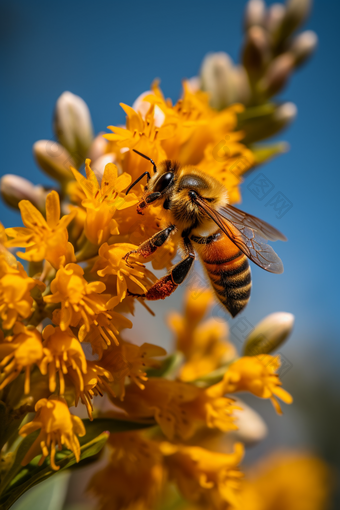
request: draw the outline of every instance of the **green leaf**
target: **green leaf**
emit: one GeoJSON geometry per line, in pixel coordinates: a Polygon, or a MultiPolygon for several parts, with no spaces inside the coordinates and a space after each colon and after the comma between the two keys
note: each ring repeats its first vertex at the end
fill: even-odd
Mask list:
{"type": "MultiPolygon", "coordinates": [[[[0,501],[1,510],[8,510],[20,496],[32,487],[53,475],[57,472],[52,469],[47,459],[42,466],[37,466],[37,459],[34,459],[29,465],[23,468],[9,485],[8,489],[3,495],[0,501]]],[[[109,436],[106,431],[88,443],[81,445],[80,462],[99,453],[105,444],[109,436]]],[[[75,455],[70,450],[64,450],[56,453],[55,460],[56,464],[60,467],[60,471],[68,469],[76,463],[75,455]]]]}
{"type": "Polygon", "coordinates": [[[167,357],[162,361],[161,367],[148,369],[146,372],[148,377],[157,377],[170,378],[173,374],[177,372],[177,370],[183,361],[183,354],[180,352],[175,352],[175,353],[167,357]]]}
{"type": "Polygon", "coordinates": [[[289,149],[289,145],[285,142],[278,142],[278,143],[258,145],[250,146],[255,158],[255,164],[258,165],[262,164],[280,154],[286,153],[289,149]]]}
{"type": "Polygon", "coordinates": [[[62,510],[66,495],[70,473],[65,471],[57,474],[52,478],[48,479],[45,483],[39,485],[32,488],[21,498],[13,505],[12,510],[35,510],[38,508],[52,510],[62,510]]]}
{"type": "Polygon", "coordinates": [[[96,437],[104,431],[107,431],[111,433],[116,433],[134,430],[138,430],[152,426],[155,423],[149,423],[126,421],[114,419],[106,418],[97,418],[92,421],[88,419],[82,420],[84,424],[86,431],[86,435],[79,439],[81,444],[90,440],[96,437]]]}
{"type": "MultiPolygon", "coordinates": [[[[39,430],[23,439],[18,448],[14,463],[2,481],[0,495],[0,506],[2,502],[6,506],[1,506],[1,510],[7,510],[25,492],[30,488],[40,482],[53,475],[58,472],[52,470],[47,459],[42,466],[38,466],[39,457],[37,457],[25,467],[21,467],[21,462],[38,435],[39,430]]],[[[154,423],[139,423],[128,421],[118,420],[107,418],[98,418],[91,422],[89,419],[83,420],[86,431],[85,436],[79,438],[81,449],[81,453],[79,466],[89,462],[93,458],[100,452],[108,438],[109,434],[141,429],[154,425],[154,423]]],[[[74,454],[70,450],[63,449],[61,452],[57,451],[55,458],[56,463],[62,470],[77,466],[74,454]]]]}

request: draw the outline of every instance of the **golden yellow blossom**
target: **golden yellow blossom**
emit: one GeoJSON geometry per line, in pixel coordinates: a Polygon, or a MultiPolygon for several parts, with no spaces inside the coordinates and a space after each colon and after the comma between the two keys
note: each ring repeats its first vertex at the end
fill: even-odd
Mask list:
{"type": "Polygon", "coordinates": [[[207,289],[198,288],[194,288],[187,291],[184,302],[184,310],[183,314],[176,312],[171,313],[168,318],[168,322],[170,329],[175,333],[176,349],[185,355],[185,362],[180,371],[180,378],[184,381],[188,381],[193,380],[211,372],[236,356],[236,349],[228,340],[228,323],[213,318],[209,319],[204,322],[200,322],[211,306],[213,302],[213,292],[207,289]]]}
{"type": "Polygon", "coordinates": [[[119,345],[118,335],[121,330],[125,328],[132,328],[132,322],[121,314],[111,310],[110,311],[101,313],[94,318],[88,333],[85,324],[80,327],[79,332],[79,340],[82,341],[91,343],[93,354],[98,354],[99,358],[101,358],[104,350],[108,348],[113,342],[115,345],[119,345]]]}
{"type": "Polygon", "coordinates": [[[159,498],[165,482],[165,471],[163,465],[163,459],[157,443],[142,437],[139,433],[127,433],[111,434],[108,443],[112,450],[111,458],[106,467],[94,474],[88,486],[88,490],[98,498],[98,510],[125,510],[152,509],[159,498]]]}
{"type": "Polygon", "coordinates": [[[323,510],[328,508],[330,494],[333,483],[333,477],[329,467],[320,459],[306,452],[277,451],[251,467],[245,478],[242,493],[242,510],[323,510]]]}
{"type": "Polygon", "coordinates": [[[57,397],[53,396],[48,399],[42,399],[38,401],[35,407],[36,414],[33,420],[22,427],[19,432],[21,436],[25,437],[35,431],[40,429],[40,433],[25,456],[22,462],[23,467],[27,464],[42,451],[42,453],[39,463],[40,466],[49,455],[51,466],[55,471],[59,469],[55,462],[56,445],[60,451],[65,446],[73,452],[78,463],[80,458],[80,447],[77,435],[81,437],[85,435],[85,429],[83,423],[80,418],[71,414],[65,401],[57,397]]]}
{"type": "MultiPolygon", "coordinates": [[[[105,278],[109,289],[110,282],[118,298],[116,299],[115,295],[107,305],[113,307],[125,298],[127,294],[127,289],[134,293],[147,293],[147,287],[143,284],[150,285],[156,280],[151,272],[141,264],[134,262],[135,266],[128,265],[123,258],[129,251],[136,250],[138,246],[126,243],[120,243],[109,245],[105,243],[99,248],[99,256],[93,268],[101,278],[105,278]],[[114,276],[114,282],[110,281],[110,276],[114,276]]],[[[134,258],[132,254],[131,263],[134,258]]]]}
{"type": "Polygon", "coordinates": [[[245,173],[254,165],[255,159],[252,151],[239,142],[243,137],[242,132],[231,132],[226,135],[222,135],[217,144],[210,144],[205,148],[204,156],[197,166],[203,171],[214,176],[218,180],[225,186],[228,192],[229,203],[239,203],[241,200],[240,185],[243,181],[242,176],[245,173]]]}
{"type": "MultiPolygon", "coordinates": [[[[111,126],[107,127],[114,132],[103,136],[112,143],[116,153],[125,148],[135,149],[147,155],[157,162],[167,159],[167,155],[165,151],[161,146],[161,141],[174,135],[176,127],[171,118],[170,122],[164,121],[161,127],[155,124],[154,107],[152,104],[144,117],[129,106],[121,103],[121,105],[127,115],[126,128],[111,126]]],[[[123,153],[123,169],[131,175],[133,180],[145,171],[150,169],[150,164],[131,150],[123,153]]]]}
{"type": "Polygon", "coordinates": [[[128,207],[135,205],[138,201],[133,194],[126,195],[122,192],[128,187],[131,182],[131,176],[126,173],[124,173],[118,177],[118,171],[116,165],[109,163],[105,166],[104,174],[100,185],[90,166],[91,161],[88,158],[85,165],[87,178],[83,177],[77,170],[72,169],[75,178],[85,194],[86,199],[82,201],[82,205],[86,210],[85,233],[90,242],[99,245],[108,240],[109,236],[115,234],[119,233],[116,222],[113,217],[116,210],[123,210],[128,207]]]}
{"type": "Polygon", "coordinates": [[[50,262],[55,269],[68,263],[75,262],[75,258],[73,245],[68,242],[68,234],[67,227],[74,217],[77,211],[75,211],[60,218],[60,200],[57,191],[53,191],[47,195],[46,202],[46,220],[38,210],[27,200],[22,200],[19,205],[25,227],[19,227],[6,229],[7,236],[14,238],[7,242],[7,246],[23,247],[26,248],[25,253],[19,252],[16,254],[23,259],[36,262],[41,261],[45,259],[50,262]]]}
{"type": "Polygon", "coordinates": [[[44,338],[43,348],[44,356],[40,364],[40,369],[43,375],[49,373],[49,390],[54,393],[56,386],[56,375],[58,372],[59,378],[60,390],[60,394],[64,394],[65,388],[64,374],[68,373],[68,368],[71,367],[76,371],[78,378],[81,391],[84,388],[83,377],[87,370],[86,359],[80,343],[68,327],[64,332],[58,327],[47,325],[43,332],[43,340],[44,338]]]}
{"type": "Polygon", "coordinates": [[[225,393],[233,393],[239,391],[248,391],[261,398],[269,398],[272,402],[278,414],[282,414],[281,408],[276,398],[277,397],[289,405],[293,400],[290,394],[281,387],[281,382],[277,373],[276,373],[280,366],[280,360],[279,356],[263,355],[256,355],[258,356],[244,357],[240,358],[229,366],[222,383],[225,393]]]}
{"type": "Polygon", "coordinates": [[[16,267],[9,265],[4,259],[0,261],[0,316],[2,320],[2,327],[7,330],[11,329],[18,319],[27,319],[32,313],[33,299],[30,292],[37,285],[41,290],[45,290],[45,284],[38,280],[28,277],[22,265],[18,262],[16,267]]]}
{"type": "Polygon", "coordinates": [[[102,312],[106,311],[106,304],[110,297],[108,294],[101,294],[106,288],[104,283],[100,282],[94,282],[88,283],[83,276],[84,272],[80,266],[72,263],[67,265],[65,268],[60,268],[51,284],[51,290],[52,294],[44,297],[45,302],[50,303],[61,303],[60,324],[61,330],[65,331],[70,325],[76,327],[82,319],[88,332],[93,317],[102,312]]]}
{"type": "Polygon", "coordinates": [[[96,362],[87,360],[87,370],[85,374],[82,374],[80,379],[78,371],[70,367],[68,373],[76,389],[76,393],[75,406],[77,407],[79,400],[86,406],[89,418],[93,421],[93,414],[92,416],[93,408],[92,399],[98,395],[103,396],[104,392],[112,392],[112,390],[108,383],[113,381],[113,377],[109,371],[100,366],[96,362]]]}
{"type": "Polygon", "coordinates": [[[161,363],[154,357],[164,356],[166,352],[163,348],[152,344],[145,343],[140,346],[135,345],[120,339],[119,346],[112,345],[109,349],[105,350],[99,364],[111,373],[114,381],[111,385],[113,395],[123,400],[125,395],[125,384],[127,377],[142,390],[145,388],[144,382],[148,379],[145,370],[152,367],[157,368],[161,363]]]}
{"type": "Polygon", "coordinates": [[[217,428],[224,431],[236,429],[232,414],[235,407],[231,399],[223,397],[220,386],[212,386],[206,390],[186,383],[158,378],[150,378],[144,385],[146,389],[142,389],[136,385],[130,385],[126,387],[126,394],[123,402],[110,397],[114,404],[127,412],[130,417],[137,419],[153,417],[160,426],[164,434],[170,439],[177,437],[187,440],[201,427],[206,426],[212,428],[217,428]]]}
{"type": "Polygon", "coordinates": [[[244,510],[240,503],[240,494],[242,473],[239,470],[238,466],[242,459],[244,452],[243,445],[236,442],[233,453],[228,454],[212,452],[199,447],[193,447],[171,444],[163,442],[160,447],[164,455],[171,479],[175,481],[184,497],[189,501],[203,505],[203,508],[208,508],[214,510],[244,510]]]}
{"type": "Polygon", "coordinates": [[[8,338],[0,343],[0,373],[0,390],[10,383],[25,369],[25,378],[24,391],[26,395],[30,392],[30,372],[32,366],[39,363],[43,356],[43,349],[41,335],[37,329],[31,326],[27,327],[20,323],[16,323],[13,330],[14,336],[8,338]]]}

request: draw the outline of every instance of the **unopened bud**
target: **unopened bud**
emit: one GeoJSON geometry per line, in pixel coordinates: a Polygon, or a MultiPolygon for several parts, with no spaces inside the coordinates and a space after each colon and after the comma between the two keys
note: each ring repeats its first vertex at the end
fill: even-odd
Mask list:
{"type": "Polygon", "coordinates": [[[45,201],[47,193],[42,186],[36,186],[26,179],[17,175],[7,174],[2,177],[0,186],[2,197],[6,204],[15,209],[18,209],[18,205],[21,200],[28,200],[41,211],[44,211],[45,207],[45,201]]]}
{"type": "Polygon", "coordinates": [[[69,152],[76,162],[78,167],[84,162],[92,142],[93,138],[93,132],[91,116],[87,105],[83,99],[67,91],[61,95],[57,101],[55,110],[54,127],[55,133],[59,141],[69,152]]]}
{"type": "Polygon", "coordinates": [[[275,58],[270,64],[264,77],[261,81],[260,87],[267,97],[271,97],[273,95],[277,93],[284,87],[288,80],[294,68],[294,57],[291,53],[287,52],[275,58]]]}
{"type": "Polygon", "coordinates": [[[273,158],[278,155],[288,152],[290,146],[285,142],[276,142],[278,143],[256,145],[252,147],[252,151],[255,159],[255,165],[259,165],[265,163],[273,158]]]}
{"type": "Polygon", "coordinates": [[[290,19],[295,22],[296,28],[304,22],[308,16],[310,12],[312,4],[312,0],[287,0],[286,5],[286,17],[290,19]]]}
{"type": "Polygon", "coordinates": [[[235,441],[241,441],[248,445],[253,445],[261,441],[267,436],[268,428],[261,416],[257,412],[242,401],[241,399],[237,398],[235,404],[236,406],[242,409],[235,409],[233,413],[238,430],[229,432],[235,441]]]}
{"type": "Polygon", "coordinates": [[[298,66],[305,62],[308,58],[315,50],[318,42],[318,38],[315,32],[311,31],[305,31],[299,35],[294,39],[292,44],[289,50],[291,54],[293,54],[295,61],[295,66],[298,66]]]}
{"type": "Polygon", "coordinates": [[[209,92],[211,106],[217,109],[221,109],[234,102],[235,90],[233,75],[233,65],[231,59],[226,53],[220,52],[220,53],[207,54],[202,64],[201,73],[202,89],[209,92]]]}
{"type": "Polygon", "coordinates": [[[311,9],[312,0],[288,0],[286,6],[286,10],[285,15],[283,20],[279,27],[278,34],[278,42],[281,43],[289,38],[289,37],[296,29],[300,27],[307,17],[311,9]]]}
{"type": "Polygon", "coordinates": [[[281,25],[286,14],[286,9],[284,5],[278,3],[274,3],[269,7],[267,15],[266,23],[266,27],[268,31],[272,34],[276,32],[278,32],[277,31],[281,25]]]}
{"type": "Polygon", "coordinates": [[[103,155],[96,160],[91,164],[91,168],[93,171],[100,185],[104,172],[105,166],[109,163],[116,163],[116,154],[112,153],[108,153],[103,155]]]}
{"type": "Polygon", "coordinates": [[[272,113],[254,118],[244,122],[241,127],[245,135],[243,142],[248,145],[273,136],[288,126],[295,118],[297,114],[297,107],[292,103],[285,103],[275,108],[275,109],[272,113]]]}
{"type": "Polygon", "coordinates": [[[255,25],[263,25],[265,20],[266,9],[265,8],[265,4],[263,0],[249,0],[246,6],[245,11],[245,20],[244,18],[245,30],[246,30],[255,25]]]}
{"type": "Polygon", "coordinates": [[[247,33],[243,50],[242,59],[243,64],[250,77],[260,75],[269,58],[269,45],[268,36],[265,30],[258,26],[252,26],[247,33]]]}
{"type": "Polygon", "coordinates": [[[59,182],[69,181],[73,179],[73,175],[70,170],[70,166],[75,167],[75,161],[67,150],[63,146],[56,142],[47,140],[39,140],[33,146],[33,152],[38,164],[45,173],[59,182]]]}
{"type": "Polygon", "coordinates": [[[297,108],[295,104],[291,102],[288,102],[281,105],[277,108],[275,113],[274,116],[274,120],[279,123],[284,123],[282,124],[286,125],[290,123],[296,118],[297,112],[297,108]]]}
{"type": "Polygon", "coordinates": [[[102,156],[106,154],[107,150],[108,142],[103,136],[104,132],[100,132],[94,139],[92,143],[87,156],[91,161],[95,161],[102,156]]]}
{"type": "Polygon", "coordinates": [[[248,74],[242,65],[233,67],[233,75],[235,90],[235,94],[233,102],[240,103],[244,105],[248,104],[251,96],[251,92],[248,74]]]}
{"type": "Polygon", "coordinates": [[[294,317],[291,313],[278,312],[270,315],[264,319],[252,330],[245,343],[243,353],[244,356],[254,356],[262,354],[268,354],[279,348],[291,333],[294,323],[294,317]]]}

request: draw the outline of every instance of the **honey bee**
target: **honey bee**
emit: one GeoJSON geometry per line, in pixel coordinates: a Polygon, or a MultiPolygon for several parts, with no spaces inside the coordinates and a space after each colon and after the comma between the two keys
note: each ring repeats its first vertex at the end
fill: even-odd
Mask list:
{"type": "Polygon", "coordinates": [[[165,160],[157,166],[152,159],[136,150],[133,151],[149,161],[153,166],[153,175],[146,171],[127,188],[126,195],[146,175],[147,181],[144,193],[136,209],[141,215],[150,203],[163,203],[164,218],[168,226],[143,243],[135,250],[127,253],[124,258],[128,265],[131,253],[147,258],[163,245],[170,236],[176,236],[175,240],[182,248],[185,257],[172,268],[170,272],[159,280],[144,294],[129,294],[151,300],[163,299],[171,294],[184,280],[188,274],[197,254],[203,265],[218,299],[233,317],[243,310],[250,298],[251,286],[251,274],[248,259],[267,271],[274,273],[283,273],[282,261],[267,242],[279,240],[286,241],[286,237],[275,228],[263,221],[234,207],[228,203],[228,192],[221,182],[193,166],[183,166],[171,160],[165,160]]]}

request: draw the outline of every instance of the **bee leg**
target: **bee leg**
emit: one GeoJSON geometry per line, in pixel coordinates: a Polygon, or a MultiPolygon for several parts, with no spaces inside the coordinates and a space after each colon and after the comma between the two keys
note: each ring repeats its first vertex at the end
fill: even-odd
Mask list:
{"type": "Polygon", "coordinates": [[[123,258],[129,266],[129,256],[132,254],[137,254],[145,258],[149,257],[151,255],[160,247],[166,242],[170,235],[175,229],[175,225],[170,225],[170,226],[159,232],[147,240],[140,244],[138,248],[127,253],[123,258]]]}
{"type": "Polygon", "coordinates": [[[146,298],[148,300],[153,300],[164,299],[173,293],[176,289],[184,280],[188,274],[195,259],[195,255],[189,240],[188,242],[185,242],[186,247],[189,252],[186,258],[181,261],[173,267],[169,274],[166,275],[160,279],[153,285],[150,288],[145,294],[138,295],[129,293],[129,295],[146,298]]]}

